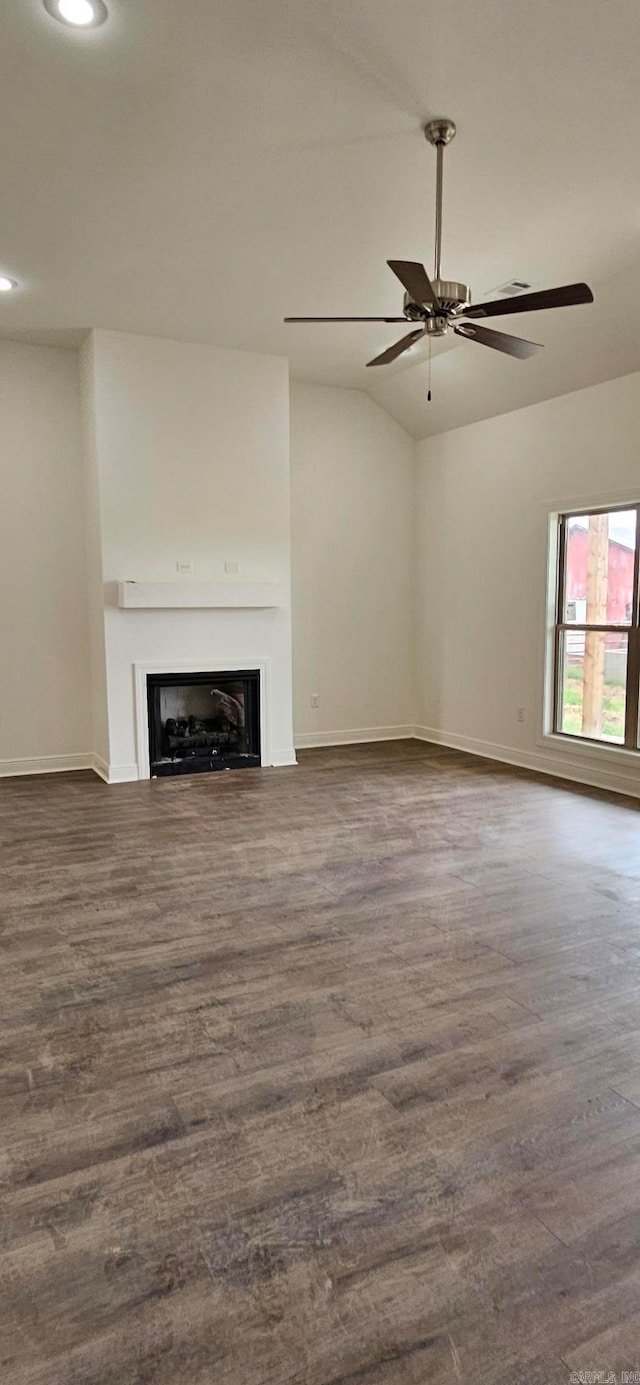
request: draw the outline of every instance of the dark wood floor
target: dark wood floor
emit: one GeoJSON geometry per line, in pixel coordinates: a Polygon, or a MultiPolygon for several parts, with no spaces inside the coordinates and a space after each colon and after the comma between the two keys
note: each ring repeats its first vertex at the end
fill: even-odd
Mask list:
{"type": "Polygon", "coordinates": [[[305,753],[298,769],[207,776],[109,788],[89,774],[2,782],[0,789],[2,996],[2,1220],[0,1381],[11,1385],[445,1385],[567,1385],[571,1371],[640,1369],[640,818],[637,806],[442,750],[404,743],[305,753]]]}

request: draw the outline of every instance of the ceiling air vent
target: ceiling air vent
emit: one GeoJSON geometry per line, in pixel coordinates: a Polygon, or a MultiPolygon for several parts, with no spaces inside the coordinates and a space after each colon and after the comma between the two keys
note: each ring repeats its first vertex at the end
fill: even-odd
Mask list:
{"type": "Polygon", "coordinates": [[[528,291],[533,287],[531,283],[523,280],[514,278],[492,290],[489,296],[493,298],[494,296],[499,297],[515,296],[528,291]]]}

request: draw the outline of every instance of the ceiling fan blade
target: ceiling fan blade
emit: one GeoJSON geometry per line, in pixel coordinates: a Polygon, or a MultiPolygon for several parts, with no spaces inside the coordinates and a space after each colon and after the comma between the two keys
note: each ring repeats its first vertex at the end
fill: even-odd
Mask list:
{"type": "Polygon", "coordinates": [[[424,329],[420,328],[411,332],[388,348],[382,353],[367,363],[367,366],[376,366],[390,363],[403,353],[410,349],[411,346],[424,335],[424,329]]]}
{"type": "Polygon", "coordinates": [[[477,341],[482,344],[520,359],[527,359],[543,348],[541,344],[536,343],[508,334],[484,327],[476,323],[462,323],[454,328],[454,332],[466,339],[477,341]]]}
{"type": "Polygon", "coordinates": [[[388,260],[387,263],[415,303],[423,305],[429,304],[436,310],[440,310],[441,305],[425,269],[421,263],[398,260],[388,260]]]}
{"type": "Polygon", "coordinates": [[[352,322],[369,322],[402,323],[408,320],[405,316],[398,317],[285,317],[284,323],[309,323],[313,322],[317,323],[352,322]]]}
{"type": "Polygon", "coordinates": [[[577,283],[546,290],[538,291],[476,305],[465,310],[461,315],[465,318],[476,318],[525,312],[593,302],[593,293],[586,283],[577,283]]]}

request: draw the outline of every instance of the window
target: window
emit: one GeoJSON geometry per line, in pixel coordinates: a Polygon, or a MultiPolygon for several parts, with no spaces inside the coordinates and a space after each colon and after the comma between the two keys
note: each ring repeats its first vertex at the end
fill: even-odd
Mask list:
{"type": "Polygon", "coordinates": [[[638,711],[640,674],[639,573],[640,505],[625,509],[619,508],[559,516],[557,598],[554,651],[554,732],[638,751],[639,745],[638,711]]]}

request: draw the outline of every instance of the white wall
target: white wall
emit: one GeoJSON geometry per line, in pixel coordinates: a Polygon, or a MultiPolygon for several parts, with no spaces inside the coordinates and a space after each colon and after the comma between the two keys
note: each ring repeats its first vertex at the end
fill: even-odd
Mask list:
{"type": "Polygon", "coordinates": [[[290,562],[288,396],[288,370],[285,358],[102,331],[93,333],[105,578],[159,581],[176,581],[176,559],[192,559],[194,579],[225,580],[224,560],[240,560],[243,580],[289,581],[290,562]]]}
{"type": "Polygon", "coordinates": [[[90,748],[84,516],[77,353],[65,350],[0,341],[0,773],[73,767],[75,763],[85,763],[90,748]]]}
{"type": "Polygon", "coordinates": [[[548,508],[640,498],[640,374],[634,374],[425,440],[418,446],[417,551],[417,721],[427,737],[541,768],[553,768],[614,787],[640,788],[640,769],[613,751],[583,751],[565,742],[551,746],[541,737],[542,681],[547,563],[548,508]],[[516,722],[516,707],[525,707],[525,724],[516,722]]]}
{"type": "Polygon", "coordinates": [[[98,480],[103,576],[107,601],[104,626],[108,714],[108,762],[112,779],[136,777],[136,755],[133,666],[136,662],[195,663],[200,669],[262,659],[270,661],[272,697],[271,742],[276,764],[293,760],[291,689],[289,429],[288,364],[280,358],[97,330],[82,351],[90,403],[85,402],[88,429],[93,431],[98,480]],[[111,604],[113,584],[120,580],[178,582],[177,563],[191,561],[194,581],[265,581],[281,584],[283,605],[273,610],[123,611],[111,604]],[[225,577],[225,560],[240,563],[239,577],[225,577]]]}
{"type": "Polygon", "coordinates": [[[291,383],[291,479],[294,677],[294,720],[297,745],[309,745],[377,733],[383,735],[406,732],[413,725],[413,563],[414,443],[405,431],[363,392],[291,383]],[[313,693],[319,694],[319,708],[310,706],[313,693]]]}

